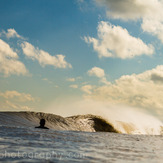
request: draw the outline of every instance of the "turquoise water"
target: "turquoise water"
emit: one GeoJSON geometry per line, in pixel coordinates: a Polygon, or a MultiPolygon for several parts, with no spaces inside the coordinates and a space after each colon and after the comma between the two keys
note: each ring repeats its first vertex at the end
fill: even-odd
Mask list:
{"type": "Polygon", "coordinates": [[[69,163],[78,162],[96,162],[94,163],[106,162],[162,162],[163,156],[163,136],[159,135],[155,136],[151,135],[133,135],[113,133],[103,132],[89,132],[67,131],[58,131],[53,129],[47,130],[40,129],[36,129],[32,127],[22,127],[4,126],[0,126],[0,161],[9,162],[71,162],[69,163]]]}

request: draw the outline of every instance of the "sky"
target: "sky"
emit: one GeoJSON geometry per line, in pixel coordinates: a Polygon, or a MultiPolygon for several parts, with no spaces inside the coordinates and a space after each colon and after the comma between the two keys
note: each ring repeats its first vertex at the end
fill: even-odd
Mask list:
{"type": "Polygon", "coordinates": [[[71,0],[27,0],[0,0],[0,107],[1,111],[18,111],[22,110],[29,111],[42,111],[47,112],[48,106],[54,105],[54,109],[50,111],[55,113],[55,102],[66,104],[69,98],[73,102],[78,99],[88,100],[116,105],[125,105],[139,108],[159,117],[163,117],[163,17],[163,0],[71,0]]]}

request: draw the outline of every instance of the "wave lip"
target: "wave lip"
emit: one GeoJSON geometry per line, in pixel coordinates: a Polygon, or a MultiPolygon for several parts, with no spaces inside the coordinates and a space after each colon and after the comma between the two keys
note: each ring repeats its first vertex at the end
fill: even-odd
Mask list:
{"type": "Polygon", "coordinates": [[[111,124],[104,119],[102,117],[89,114],[85,115],[80,115],[68,117],[65,119],[68,119],[74,122],[78,126],[80,131],[85,131],[85,129],[89,128],[93,131],[98,132],[111,132],[118,133],[118,131],[111,125],[113,124],[111,124]]]}

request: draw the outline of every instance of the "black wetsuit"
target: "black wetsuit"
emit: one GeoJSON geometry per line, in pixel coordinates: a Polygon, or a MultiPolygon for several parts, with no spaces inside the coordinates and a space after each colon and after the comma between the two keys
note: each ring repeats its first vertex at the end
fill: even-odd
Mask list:
{"type": "Polygon", "coordinates": [[[35,127],[35,128],[48,129],[49,129],[49,128],[42,126],[37,126],[39,127],[35,127]]]}

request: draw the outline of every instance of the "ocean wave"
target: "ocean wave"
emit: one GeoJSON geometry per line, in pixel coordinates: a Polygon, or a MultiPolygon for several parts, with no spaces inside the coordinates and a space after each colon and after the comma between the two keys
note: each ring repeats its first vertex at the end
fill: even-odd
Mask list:
{"type": "Polygon", "coordinates": [[[80,115],[68,117],[63,117],[58,115],[45,113],[39,112],[1,112],[0,115],[0,123],[1,125],[10,126],[18,126],[33,127],[38,126],[40,119],[42,119],[42,118],[46,120],[46,126],[51,129],[62,130],[69,130],[80,131],[97,132],[101,131],[102,132],[113,132],[118,133],[118,132],[111,124],[101,117],[93,115],[80,115]]]}
{"type": "Polygon", "coordinates": [[[157,133],[155,129],[148,127],[150,128],[144,128],[145,132],[141,132],[138,127],[134,124],[120,121],[110,121],[100,116],[88,114],[86,115],[79,115],[67,117],[63,117],[58,115],[40,112],[0,112],[0,125],[3,126],[3,125],[8,126],[26,127],[30,127],[34,128],[34,127],[39,125],[40,119],[43,119],[42,118],[46,120],[46,126],[51,129],[60,130],[71,130],[76,131],[97,132],[112,132],[116,133],[135,134],[152,134],[157,135],[161,134],[161,127],[160,125],[157,131],[157,133]]]}

